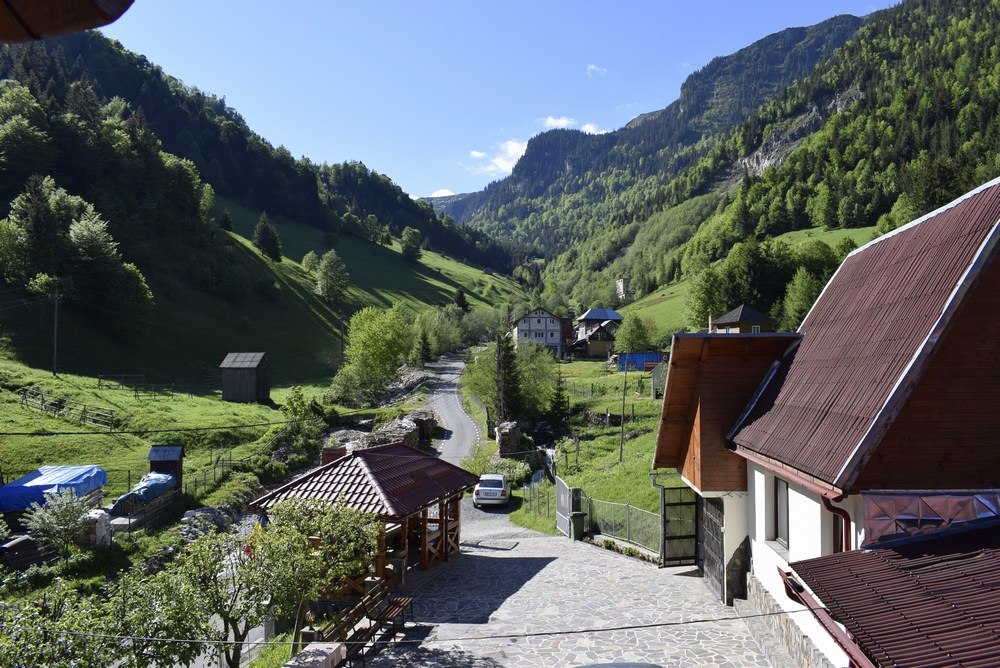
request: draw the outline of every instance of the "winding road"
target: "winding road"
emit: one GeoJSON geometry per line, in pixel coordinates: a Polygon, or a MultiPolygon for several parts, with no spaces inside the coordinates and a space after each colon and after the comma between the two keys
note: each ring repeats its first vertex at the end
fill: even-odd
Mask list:
{"type": "Polygon", "coordinates": [[[441,458],[457,465],[468,455],[474,445],[479,442],[481,436],[479,428],[462,407],[458,381],[465,365],[464,361],[458,356],[451,355],[443,357],[428,365],[428,369],[437,375],[437,379],[428,401],[429,407],[436,413],[445,433],[443,438],[434,442],[441,458]]]}

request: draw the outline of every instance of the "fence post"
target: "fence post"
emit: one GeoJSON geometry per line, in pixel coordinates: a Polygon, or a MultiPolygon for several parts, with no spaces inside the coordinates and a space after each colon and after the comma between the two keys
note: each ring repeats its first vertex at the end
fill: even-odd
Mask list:
{"type": "Polygon", "coordinates": [[[631,537],[631,529],[630,522],[631,508],[630,504],[626,504],[626,539],[628,542],[632,542],[631,537]]]}

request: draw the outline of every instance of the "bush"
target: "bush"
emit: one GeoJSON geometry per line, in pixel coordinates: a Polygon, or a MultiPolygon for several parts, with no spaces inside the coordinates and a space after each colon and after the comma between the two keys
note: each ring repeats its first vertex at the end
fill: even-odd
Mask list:
{"type": "Polygon", "coordinates": [[[504,474],[514,487],[524,483],[531,479],[532,469],[528,463],[520,460],[500,457],[498,453],[487,454],[481,445],[475,445],[470,453],[469,457],[461,462],[462,467],[477,475],[490,474],[504,474]]]}

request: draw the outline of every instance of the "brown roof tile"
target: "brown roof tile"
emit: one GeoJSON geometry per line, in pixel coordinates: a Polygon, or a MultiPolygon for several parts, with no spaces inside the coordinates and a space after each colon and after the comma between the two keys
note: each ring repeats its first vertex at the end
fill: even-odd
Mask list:
{"type": "Polygon", "coordinates": [[[793,563],[791,567],[818,597],[837,621],[844,625],[867,655],[879,666],[903,666],[910,668],[937,666],[1000,666],[1000,609],[997,604],[1000,593],[1000,527],[992,523],[980,528],[940,535],[932,539],[910,541],[895,547],[849,552],[793,563]]]}
{"type": "Polygon", "coordinates": [[[400,443],[356,451],[321,467],[255,500],[250,506],[265,511],[281,500],[292,498],[307,498],[335,502],[342,497],[346,505],[387,518],[402,519],[441,499],[461,492],[476,484],[478,476],[450,463],[400,443]]]}
{"type": "Polygon", "coordinates": [[[730,436],[738,446],[777,461],[843,489],[854,477],[922,372],[950,320],[981,271],[993,259],[1000,216],[1000,181],[994,181],[942,209],[872,242],[849,255],[824,290],[798,331],[804,335],[801,344],[784,358],[743,420],[737,424],[730,436]]]}

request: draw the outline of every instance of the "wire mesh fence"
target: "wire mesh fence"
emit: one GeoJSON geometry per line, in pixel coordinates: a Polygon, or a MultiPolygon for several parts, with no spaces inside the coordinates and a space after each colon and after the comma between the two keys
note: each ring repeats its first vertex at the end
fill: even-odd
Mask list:
{"type": "Polygon", "coordinates": [[[555,488],[548,480],[543,478],[521,487],[522,497],[522,508],[526,508],[530,512],[541,517],[551,518],[555,523],[556,505],[555,488]]]}
{"type": "Polygon", "coordinates": [[[661,515],[631,505],[595,499],[582,495],[583,512],[587,513],[586,524],[588,530],[631,543],[659,554],[661,542],[661,515]]]}

